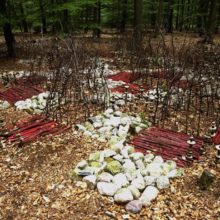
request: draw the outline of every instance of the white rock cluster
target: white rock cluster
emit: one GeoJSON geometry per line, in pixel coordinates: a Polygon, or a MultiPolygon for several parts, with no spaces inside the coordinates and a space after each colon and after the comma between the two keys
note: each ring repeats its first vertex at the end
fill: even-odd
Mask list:
{"type": "Polygon", "coordinates": [[[135,116],[130,116],[126,114],[119,111],[114,111],[113,109],[109,108],[104,113],[94,117],[91,117],[88,122],[87,122],[83,125],[79,124],[75,126],[79,129],[77,130],[81,132],[86,136],[89,136],[93,138],[95,138],[102,142],[104,142],[109,141],[110,145],[113,145],[117,143],[121,143],[123,144],[126,138],[131,132],[136,133],[137,133],[141,130],[148,127],[148,126],[147,122],[142,121],[142,120],[139,116],[133,117],[135,116]]]}
{"type": "Polygon", "coordinates": [[[27,110],[31,113],[38,114],[42,113],[46,106],[46,101],[49,95],[49,92],[43,92],[36,96],[34,96],[30,99],[22,100],[15,103],[16,108],[19,110],[27,110]]]}
{"type": "Polygon", "coordinates": [[[182,175],[182,172],[176,167],[176,163],[173,161],[164,161],[162,157],[154,155],[150,153],[145,155],[139,152],[135,152],[132,146],[117,147],[115,146],[110,149],[90,154],[89,159],[81,161],[71,173],[71,177],[75,180],[82,177],[89,187],[93,189],[97,188],[99,193],[106,196],[112,197],[116,203],[126,204],[126,210],[135,213],[140,212],[143,206],[148,206],[157,197],[159,190],[168,188],[170,185],[170,179],[182,175]]]}
{"type": "Polygon", "coordinates": [[[4,80],[10,81],[12,79],[18,79],[24,77],[26,77],[30,75],[30,72],[28,71],[11,71],[7,72],[4,72],[0,74],[0,81],[6,81],[4,80]]]}
{"type": "Polygon", "coordinates": [[[0,100],[0,108],[1,110],[6,109],[10,107],[10,103],[6,101],[0,100]]]}

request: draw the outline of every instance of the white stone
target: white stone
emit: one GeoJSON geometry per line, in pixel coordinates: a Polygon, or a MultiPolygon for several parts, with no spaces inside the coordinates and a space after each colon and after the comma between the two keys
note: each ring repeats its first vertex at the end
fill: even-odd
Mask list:
{"type": "Polygon", "coordinates": [[[134,185],[137,189],[142,190],[144,189],[146,185],[143,177],[144,176],[138,175],[138,177],[131,182],[131,185],[134,185]]]}
{"type": "Polygon", "coordinates": [[[138,126],[136,127],[135,128],[135,133],[139,134],[138,133],[142,130],[142,128],[138,126]]]}
{"type": "Polygon", "coordinates": [[[141,194],[139,190],[133,185],[129,185],[127,188],[130,190],[134,198],[134,199],[138,199],[139,198],[141,194]]]}
{"type": "Polygon", "coordinates": [[[130,202],[126,205],[125,209],[127,210],[127,211],[135,214],[140,212],[143,206],[143,203],[139,200],[134,200],[130,202]]]}
{"type": "Polygon", "coordinates": [[[86,136],[91,137],[92,136],[92,132],[88,131],[85,131],[83,134],[86,136]]]}
{"type": "Polygon", "coordinates": [[[164,163],[164,161],[162,157],[161,156],[157,156],[153,159],[153,163],[160,163],[160,164],[164,163]]]}
{"type": "Polygon", "coordinates": [[[83,180],[88,183],[86,184],[92,186],[91,188],[94,189],[96,185],[96,181],[97,179],[96,175],[90,175],[83,178],[83,180]]]}
{"type": "Polygon", "coordinates": [[[86,160],[84,160],[80,161],[77,165],[76,168],[83,169],[87,166],[88,166],[88,164],[86,160]]]}
{"type": "Polygon", "coordinates": [[[133,196],[130,190],[126,188],[121,188],[123,189],[120,189],[115,193],[114,198],[115,202],[121,203],[125,203],[129,202],[133,200],[133,196]]]}
{"type": "Polygon", "coordinates": [[[151,154],[146,154],[144,157],[144,161],[145,163],[149,163],[152,162],[153,158],[154,160],[154,155],[150,153],[151,154]]]}
{"type": "Polygon", "coordinates": [[[118,189],[118,188],[115,184],[111,183],[102,182],[98,182],[97,185],[98,192],[103,195],[110,196],[114,196],[115,194],[118,189]]]}
{"type": "Polygon", "coordinates": [[[133,146],[127,145],[126,144],[125,149],[129,150],[128,151],[128,154],[131,154],[135,152],[135,150],[133,146]]]}
{"type": "Polygon", "coordinates": [[[93,124],[94,128],[101,128],[102,127],[102,123],[100,122],[96,122],[94,123],[93,124]]]}
{"type": "Polygon", "coordinates": [[[135,162],[135,163],[138,169],[142,170],[145,169],[145,166],[142,160],[140,159],[136,161],[135,162]]]}
{"type": "Polygon", "coordinates": [[[156,187],[152,186],[148,186],[144,191],[139,199],[143,204],[145,206],[146,206],[150,205],[151,201],[153,201],[158,195],[159,191],[156,187]]]}
{"type": "Polygon", "coordinates": [[[123,170],[125,173],[128,172],[132,172],[136,170],[136,166],[135,166],[134,162],[133,162],[129,159],[125,159],[124,162],[123,166],[123,170]]]}
{"type": "Polygon", "coordinates": [[[113,113],[114,112],[113,109],[110,108],[108,109],[104,112],[104,115],[108,115],[113,113]]]}
{"type": "Polygon", "coordinates": [[[154,186],[156,182],[157,178],[158,177],[150,176],[145,176],[144,178],[146,185],[147,186],[151,185],[154,186]]]}
{"type": "Polygon", "coordinates": [[[121,136],[127,136],[129,129],[129,125],[124,126],[120,125],[118,131],[117,135],[120,137],[121,136]]]}
{"type": "Polygon", "coordinates": [[[117,112],[114,112],[114,114],[116,117],[120,117],[122,114],[123,113],[119,111],[115,111],[117,112]]]}
{"type": "Polygon", "coordinates": [[[113,155],[113,159],[117,160],[122,163],[124,162],[123,156],[119,154],[118,154],[114,156],[113,155]]]}
{"type": "Polygon", "coordinates": [[[128,159],[129,157],[128,149],[123,148],[120,153],[121,153],[121,154],[124,158],[128,159]]]}
{"type": "Polygon", "coordinates": [[[118,186],[118,188],[121,188],[127,186],[129,184],[129,180],[128,182],[126,175],[122,173],[118,173],[120,174],[117,174],[114,176],[112,181],[114,181],[112,182],[118,186]]]}
{"type": "Polygon", "coordinates": [[[131,123],[131,119],[128,117],[122,117],[120,121],[121,124],[125,126],[126,125],[130,125],[131,123]]]}
{"type": "Polygon", "coordinates": [[[116,155],[116,152],[110,149],[107,149],[103,151],[104,155],[104,157],[111,157],[116,155]]]}
{"type": "Polygon", "coordinates": [[[166,175],[168,178],[173,178],[178,177],[178,173],[177,169],[175,169],[171,171],[166,175]]]}
{"type": "Polygon", "coordinates": [[[141,159],[145,158],[144,157],[144,154],[140,152],[137,152],[130,154],[130,158],[131,158],[135,161],[141,159]]]}
{"type": "Polygon", "coordinates": [[[154,176],[157,177],[161,176],[162,172],[161,165],[160,163],[150,163],[152,164],[148,164],[147,168],[146,166],[146,171],[148,172],[150,176],[154,176]]]}
{"type": "Polygon", "coordinates": [[[170,183],[169,182],[169,178],[166,176],[160,176],[162,177],[158,177],[156,182],[157,184],[158,189],[164,189],[169,187],[170,183]]]}
{"type": "Polygon", "coordinates": [[[113,177],[110,173],[104,172],[99,175],[98,176],[97,181],[100,182],[109,182],[107,183],[112,182],[113,178],[113,177]]]}

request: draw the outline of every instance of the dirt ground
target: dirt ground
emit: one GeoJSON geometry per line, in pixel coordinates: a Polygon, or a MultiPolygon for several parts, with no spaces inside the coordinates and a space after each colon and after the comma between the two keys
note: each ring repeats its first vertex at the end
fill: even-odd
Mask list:
{"type": "MultiPolygon", "coordinates": [[[[89,189],[84,185],[78,186],[70,179],[69,174],[70,170],[82,159],[86,159],[90,153],[106,148],[105,144],[93,141],[77,134],[72,131],[66,133],[55,137],[51,136],[41,139],[34,143],[28,144],[21,148],[19,148],[8,145],[0,149],[0,219],[9,220],[44,220],[49,219],[53,220],[64,219],[76,220],[81,219],[85,220],[98,219],[102,220],[109,219],[126,219],[126,215],[129,214],[129,219],[140,220],[144,219],[157,220],[215,220],[220,219],[220,165],[214,164],[215,153],[214,146],[206,145],[206,151],[205,155],[201,157],[200,161],[194,163],[191,167],[185,168],[185,173],[184,177],[173,180],[169,189],[162,190],[156,200],[148,207],[143,208],[139,214],[133,214],[127,213],[123,206],[115,204],[111,200],[106,197],[99,195],[96,190],[89,189]],[[204,169],[207,169],[215,175],[215,181],[207,191],[203,191],[199,189],[197,182],[204,169]]],[[[0,118],[3,118],[8,123],[14,122],[22,118],[27,117],[28,113],[21,113],[12,108],[5,111],[0,111],[0,118]]],[[[23,70],[25,66],[17,63],[16,60],[8,60],[1,57],[0,62],[0,70],[23,70]]]]}

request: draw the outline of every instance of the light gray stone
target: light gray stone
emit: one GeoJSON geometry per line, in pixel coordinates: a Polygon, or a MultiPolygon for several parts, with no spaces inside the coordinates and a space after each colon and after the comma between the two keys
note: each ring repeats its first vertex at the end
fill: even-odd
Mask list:
{"type": "Polygon", "coordinates": [[[159,191],[156,187],[152,186],[148,186],[144,191],[139,199],[143,204],[145,206],[147,206],[151,204],[151,200],[152,201],[158,196],[159,192],[159,191]]]}
{"type": "Polygon", "coordinates": [[[104,157],[111,157],[116,155],[116,152],[110,149],[105,150],[103,151],[104,155],[104,157]]]}
{"type": "Polygon", "coordinates": [[[139,198],[141,194],[139,190],[133,185],[129,185],[127,188],[130,190],[134,198],[134,199],[138,199],[139,198]]]}
{"type": "Polygon", "coordinates": [[[128,188],[124,188],[120,189],[115,193],[114,198],[115,202],[121,203],[125,203],[129,202],[133,200],[133,196],[131,192],[128,188]]]}
{"type": "Polygon", "coordinates": [[[148,164],[147,168],[146,166],[146,171],[148,172],[150,176],[153,176],[158,177],[162,175],[162,173],[161,164],[159,163],[150,163],[152,164],[148,164]]]}
{"type": "Polygon", "coordinates": [[[134,179],[131,183],[131,185],[134,185],[137,189],[142,190],[144,190],[146,185],[143,177],[144,176],[138,175],[136,179],[134,179]]]}
{"type": "Polygon", "coordinates": [[[160,176],[162,177],[158,177],[156,182],[157,184],[157,188],[160,189],[164,189],[169,187],[170,183],[169,182],[169,178],[166,176],[160,176]]]}
{"type": "Polygon", "coordinates": [[[94,123],[93,124],[94,128],[101,128],[102,127],[102,123],[99,121],[94,123]]]}
{"type": "Polygon", "coordinates": [[[160,156],[156,156],[153,160],[152,162],[155,163],[160,163],[160,164],[164,163],[164,161],[162,157],[160,156]]]}
{"type": "Polygon", "coordinates": [[[150,153],[151,154],[146,154],[144,157],[144,162],[147,163],[151,163],[154,158],[154,155],[150,153]]]}
{"type": "Polygon", "coordinates": [[[84,176],[83,181],[87,182],[88,187],[92,189],[94,189],[96,186],[96,182],[97,178],[96,175],[90,175],[85,177],[84,176]]]}
{"type": "Polygon", "coordinates": [[[136,170],[136,166],[135,166],[134,162],[133,162],[129,159],[125,159],[124,162],[123,166],[122,164],[123,168],[123,169],[125,173],[130,172],[128,173],[133,172],[136,170]]]}
{"type": "Polygon", "coordinates": [[[139,160],[144,158],[144,154],[140,152],[136,152],[131,154],[130,153],[130,158],[131,158],[135,161],[139,160]]]}
{"type": "Polygon", "coordinates": [[[142,160],[143,159],[138,159],[140,160],[135,161],[135,163],[138,169],[142,170],[145,169],[145,166],[142,160]]]}
{"type": "Polygon", "coordinates": [[[146,185],[147,186],[151,185],[154,186],[156,182],[157,178],[158,177],[150,176],[145,176],[144,178],[146,185]]]}
{"type": "Polygon", "coordinates": [[[122,173],[118,173],[120,174],[116,174],[113,178],[113,183],[117,185],[119,189],[120,188],[127,186],[129,183],[129,181],[127,179],[126,175],[122,173]]]}
{"type": "Polygon", "coordinates": [[[110,196],[114,196],[118,189],[118,188],[115,184],[111,183],[102,182],[98,182],[97,185],[98,192],[103,195],[110,196]]]}
{"type": "Polygon", "coordinates": [[[121,152],[120,152],[122,156],[126,159],[130,158],[129,157],[128,149],[122,148],[121,152]]]}
{"type": "Polygon", "coordinates": [[[98,174],[97,181],[102,182],[112,182],[113,178],[113,177],[110,173],[105,172],[101,173],[99,176],[98,174]]]}
{"type": "Polygon", "coordinates": [[[114,159],[120,162],[121,163],[125,162],[124,161],[123,156],[119,154],[118,154],[114,156],[113,155],[113,159],[114,159]]]}
{"type": "Polygon", "coordinates": [[[76,168],[83,169],[87,166],[88,166],[88,164],[86,160],[84,160],[80,161],[77,165],[76,168]]]}
{"type": "Polygon", "coordinates": [[[126,205],[125,210],[126,208],[126,212],[127,211],[135,214],[140,212],[143,206],[143,203],[139,200],[134,200],[130,202],[126,205]]]}

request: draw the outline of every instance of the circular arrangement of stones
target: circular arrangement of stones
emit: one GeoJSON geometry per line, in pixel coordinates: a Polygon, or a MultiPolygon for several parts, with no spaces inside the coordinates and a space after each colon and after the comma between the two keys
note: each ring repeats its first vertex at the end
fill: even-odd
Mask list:
{"type": "Polygon", "coordinates": [[[116,203],[126,204],[126,210],[135,213],[139,212],[143,206],[148,206],[157,197],[159,190],[164,189],[169,187],[171,178],[173,178],[183,175],[182,170],[177,168],[175,161],[164,161],[162,157],[153,155],[152,153],[144,154],[139,152],[135,152],[133,146],[126,146],[122,147],[112,146],[110,149],[90,154],[89,159],[80,161],[75,168],[71,172],[71,178],[78,181],[80,176],[84,182],[86,182],[89,187],[93,189],[97,188],[99,193],[106,196],[112,197],[116,203]]]}

